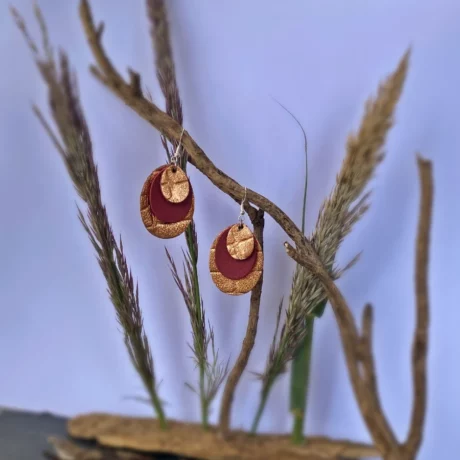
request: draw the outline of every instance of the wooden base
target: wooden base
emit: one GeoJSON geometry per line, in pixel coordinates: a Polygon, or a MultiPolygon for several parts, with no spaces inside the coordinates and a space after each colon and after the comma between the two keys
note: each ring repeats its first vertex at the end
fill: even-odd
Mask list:
{"type": "Polygon", "coordinates": [[[139,454],[132,452],[120,451],[113,449],[93,447],[95,448],[84,448],[66,439],[50,436],[47,441],[53,448],[54,453],[49,453],[46,451],[44,455],[50,460],[146,460],[159,459],[160,457],[139,454]]]}
{"type": "Polygon", "coordinates": [[[378,452],[373,446],[341,440],[333,440],[323,437],[312,437],[303,445],[293,445],[288,435],[261,435],[251,436],[241,431],[235,431],[225,440],[220,437],[215,428],[205,431],[197,424],[169,421],[167,430],[161,430],[156,420],[149,418],[138,418],[104,414],[89,414],[76,417],[68,421],[68,431],[71,436],[78,439],[95,440],[103,446],[120,449],[128,449],[139,452],[147,452],[166,453],[207,460],[317,460],[370,457],[379,457],[378,452]]]}

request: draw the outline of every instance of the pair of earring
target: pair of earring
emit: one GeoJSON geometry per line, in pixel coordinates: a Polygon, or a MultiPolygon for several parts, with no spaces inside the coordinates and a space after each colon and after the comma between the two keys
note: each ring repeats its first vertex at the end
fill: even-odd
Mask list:
{"type": "MultiPolygon", "coordinates": [[[[187,175],[179,166],[181,139],[175,153],[171,158],[170,163],[161,166],[153,171],[148,177],[143,186],[140,198],[140,211],[143,222],[147,230],[155,236],[166,239],[176,237],[185,231],[192,221],[195,206],[193,190],[187,175]]],[[[263,268],[263,254],[261,246],[254,234],[244,223],[243,218],[245,214],[244,207],[246,199],[246,188],[245,195],[240,205],[240,211],[238,222],[224,229],[215,239],[210,249],[209,262],[209,270],[214,283],[222,292],[232,295],[239,295],[247,293],[253,289],[261,277],[263,268]]]]}

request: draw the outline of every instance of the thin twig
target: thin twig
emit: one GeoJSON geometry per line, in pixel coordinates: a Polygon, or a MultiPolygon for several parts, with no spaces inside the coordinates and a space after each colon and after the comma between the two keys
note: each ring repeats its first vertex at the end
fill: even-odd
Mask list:
{"type": "Polygon", "coordinates": [[[373,393],[378,393],[377,386],[375,366],[372,349],[373,331],[373,310],[371,304],[367,304],[364,309],[362,317],[362,331],[360,357],[363,365],[363,379],[373,393]]]}
{"type": "Polygon", "coordinates": [[[433,196],[433,183],[431,162],[418,156],[418,161],[421,195],[421,199],[419,215],[418,232],[416,247],[416,273],[415,280],[416,302],[416,325],[412,348],[412,369],[414,396],[409,432],[405,446],[408,453],[415,456],[421,444],[425,419],[427,394],[427,360],[429,316],[428,272],[433,196]]]}
{"type": "Polygon", "coordinates": [[[133,97],[137,98],[143,96],[141,85],[141,78],[139,74],[131,69],[127,69],[130,77],[130,85],[133,97]]]}
{"type": "Polygon", "coordinates": [[[363,385],[368,389],[369,393],[375,396],[373,401],[374,407],[378,414],[377,419],[381,426],[381,431],[385,434],[381,436],[387,445],[386,451],[394,450],[397,445],[397,440],[388,421],[384,415],[379,396],[374,357],[372,349],[373,325],[373,312],[371,304],[367,304],[364,309],[362,319],[362,325],[361,348],[357,350],[357,359],[362,361],[363,368],[362,377],[363,385]]]}
{"type": "MultiPolygon", "coordinates": [[[[240,353],[227,379],[224,390],[221,404],[219,426],[220,433],[223,437],[227,436],[230,428],[231,410],[235,391],[243,372],[247,365],[250,355],[255,343],[256,338],[263,281],[263,274],[251,293],[250,307],[246,333],[240,353]]],[[[254,234],[263,250],[264,212],[258,209],[256,219],[251,219],[254,229],[254,234]]]]}

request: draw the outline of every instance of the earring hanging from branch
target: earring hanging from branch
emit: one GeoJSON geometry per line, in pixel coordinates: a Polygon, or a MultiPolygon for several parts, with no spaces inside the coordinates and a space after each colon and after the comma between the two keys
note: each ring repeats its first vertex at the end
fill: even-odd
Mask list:
{"type": "Polygon", "coordinates": [[[254,234],[244,222],[245,211],[244,208],[247,198],[247,189],[245,188],[244,196],[240,204],[240,211],[237,223],[230,226],[223,230],[216,238],[211,247],[209,259],[209,267],[212,278],[217,287],[223,292],[232,295],[239,295],[244,294],[252,290],[259,280],[262,274],[263,266],[263,254],[261,246],[254,234]]]}
{"type": "Polygon", "coordinates": [[[184,130],[182,129],[181,136],[174,154],[170,157],[170,162],[155,169],[149,176],[145,182],[140,197],[140,211],[143,222],[147,230],[155,236],[166,239],[176,237],[185,231],[192,221],[195,203],[192,186],[185,172],[180,166],[180,152],[184,130]]]}

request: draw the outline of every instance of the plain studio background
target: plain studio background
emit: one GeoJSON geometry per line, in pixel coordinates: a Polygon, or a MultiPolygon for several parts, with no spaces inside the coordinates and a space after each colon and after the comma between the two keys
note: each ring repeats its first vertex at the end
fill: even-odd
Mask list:
{"type": "MultiPolygon", "coordinates": [[[[309,138],[308,232],[313,228],[320,204],[331,189],[345,151],[346,134],[358,127],[366,98],[376,91],[379,81],[392,71],[410,43],[413,49],[409,74],[387,145],[387,157],[373,182],[372,207],[340,250],[340,265],[362,250],[361,261],[338,282],[357,317],[368,300],[375,304],[375,347],[379,385],[384,408],[399,437],[406,435],[412,399],[410,348],[414,323],[414,250],[419,193],[415,155],[417,150],[434,161],[435,201],[430,270],[431,319],[429,365],[429,400],[422,459],[451,457],[459,420],[458,363],[454,352],[460,348],[458,288],[460,165],[459,97],[460,65],[460,3],[456,1],[261,1],[176,1],[168,1],[179,87],[185,111],[185,126],[217,165],[238,181],[274,200],[300,224],[304,164],[302,135],[296,123],[272,99],[278,99],[302,121],[309,138]]],[[[72,415],[90,410],[150,415],[150,407],[125,397],[144,395],[141,383],[130,364],[93,250],[76,216],[76,194],[56,151],[30,110],[32,100],[46,110],[46,91],[26,46],[2,0],[0,18],[0,103],[1,286],[0,291],[0,405],[72,415]]],[[[82,98],[94,144],[103,195],[115,233],[123,235],[128,260],[139,283],[141,303],[168,416],[198,421],[198,401],[183,384],[197,380],[188,345],[190,330],[187,313],[167,267],[164,245],[180,260],[184,237],[168,241],[157,240],[144,229],[138,210],[139,192],[149,172],[165,160],[158,133],[92,78],[86,68],[92,59],[78,19],[76,2],[41,1],[53,43],[66,49],[78,74],[82,98]]],[[[215,235],[238,218],[238,206],[191,166],[190,174],[196,195],[196,221],[199,238],[201,278],[206,314],[213,325],[221,356],[234,361],[245,333],[249,296],[235,298],[221,294],[213,284],[207,270],[208,249],[215,235]]],[[[329,307],[317,323],[307,433],[369,440],[352,394],[334,317],[329,307]]],[[[249,427],[258,401],[260,386],[249,371],[263,371],[279,299],[288,296],[294,263],[284,254],[282,230],[267,216],[265,239],[265,278],[257,343],[236,395],[232,419],[235,427],[249,427]]],[[[140,71],[156,102],[164,107],[155,76],[144,0],[93,3],[94,17],[107,23],[103,42],[117,67],[123,71],[129,66],[140,71]]],[[[289,431],[287,374],[275,387],[260,427],[265,431],[289,431]]],[[[25,16],[32,34],[39,38],[30,0],[12,1],[25,16]]],[[[212,420],[216,420],[220,394],[213,408],[212,420]]]]}

